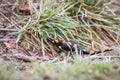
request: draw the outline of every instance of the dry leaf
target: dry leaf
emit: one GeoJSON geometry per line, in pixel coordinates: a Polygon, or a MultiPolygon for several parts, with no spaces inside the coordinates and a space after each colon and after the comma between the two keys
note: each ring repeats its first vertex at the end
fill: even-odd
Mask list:
{"type": "Polygon", "coordinates": [[[30,10],[27,0],[19,0],[19,4],[18,9],[20,13],[21,11],[21,13],[30,15],[30,10]]]}
{"type": "Polygon", "coordinates": [[[16,46],[16,45],[15,41],[10,41],[8,42],[3,42],[7,48],[15,48],[16,46]]]}

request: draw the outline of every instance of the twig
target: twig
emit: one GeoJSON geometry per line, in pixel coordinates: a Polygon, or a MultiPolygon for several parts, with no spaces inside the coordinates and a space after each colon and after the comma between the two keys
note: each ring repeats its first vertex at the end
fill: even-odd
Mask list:
{"type": "Polygon", "coordinates": [[[26,62],[33,62],[37,60],[45,61],[49,61],[48,60],[42,57],[29,56],[21,54],[14,54],[13,57],[18,58],[16,59],[22,60],[26,62]]]}
{"type": "Polygon", "coordinates": [[[14,6],[14,4],[1,4],[0,7],[5,7],[14,6]]]}
{"type": "Polygon", "coordinates": [[[12,32],[16,31],[20,31],[17,29],[10,29],[4,28],[0,28],[0,31],[14,31],[12,32]]]}
{"type": "Polygon", "coordinates": [[[111,12],[113,16],[117,16],[116,15],[107,5],[105,5],[106,9],[107,9],[111,12]]]}
{"type": "Polygon", "coordinates": [[[0,39],[0,43],[3,42],[14,41],[17,39],[0,39]]]}
{"type": "Polygon", "coordinates": [[[9,18],[5,16],[1,11],[0,14],[1,15],[7,20],[11,23],[9,24],[13,24],[9,18]]]}
{"type": "MultiPolygon", "coordinates": [[[[31,18],[30,17],[27,23],[20,31],[21,32],[25,30],[26,30],[26,29],[30,23],[31,22],[31,18]]],[[[18,43],[18,42],[21,38],[22,37],[22,33],[20,34],[19,34],[17,38],[16,43],[18,43]]]]}
{"type": "Polygon", "coordinates": [[[43,0],[40,0],[39,7],[40,7],[39,10],[38,17],[37,21],[39,21],[41,16],[43,4],[43,0]]]}

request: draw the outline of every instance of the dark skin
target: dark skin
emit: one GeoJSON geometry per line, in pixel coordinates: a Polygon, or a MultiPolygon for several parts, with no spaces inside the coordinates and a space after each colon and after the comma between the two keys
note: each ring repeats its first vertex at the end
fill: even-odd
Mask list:
{"type": "MultiPolygon", "coordinates": [[[[77,49],[79,54],[80,50],[81,51],[83,55],[84,54],[92,55],[102,53],[102,52],[103,51],[98,51],[88,50],[87,51],[83,49],[83,47],[74,42],[66,42],[62,40],[55,39],[50,36],[51,37],[47,37],[47,41],[55,45],[59,48],[59,53],[63,51],[61,50],[70,51],[71,53],[76,51],[74,50],[77,49]]],[[[104,50],[103,52],[112,51],[112,49],[108,49],[104,50]]]]}

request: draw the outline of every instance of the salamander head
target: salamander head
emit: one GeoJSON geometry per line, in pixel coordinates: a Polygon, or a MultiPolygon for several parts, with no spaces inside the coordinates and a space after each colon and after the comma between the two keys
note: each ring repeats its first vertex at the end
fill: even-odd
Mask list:
{"type": "Polygon", "coordinates": [[[48,36],[47,39],[48,42],[52,42],[53,38],[50,36],[48,36]]]}

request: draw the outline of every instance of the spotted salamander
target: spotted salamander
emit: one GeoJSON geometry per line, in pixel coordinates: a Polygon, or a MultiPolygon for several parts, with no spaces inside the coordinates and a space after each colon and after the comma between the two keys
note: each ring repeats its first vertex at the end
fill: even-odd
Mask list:
{"type": "Polygon", "coordinates": [[[60,53],[63,49],[64,50],[72,52],[75,52],[76,48],[79,53],[81,50],[82,54],[87,54],[91,55],[98,54],[103,52],[112,51],[112,49],[105,49],[104,51],[100,51],[99,49],[99,51],[89,50],[84,50],[84,48],[76,43],[76,42],[73,41],[69,42],[70,41],[66,42],[65,40],[61,40],[55,39],[50,36],[48,38],[47,36],[47,41],[55,45],[59,48],[60,52],[59,50],[60,53]]]}

